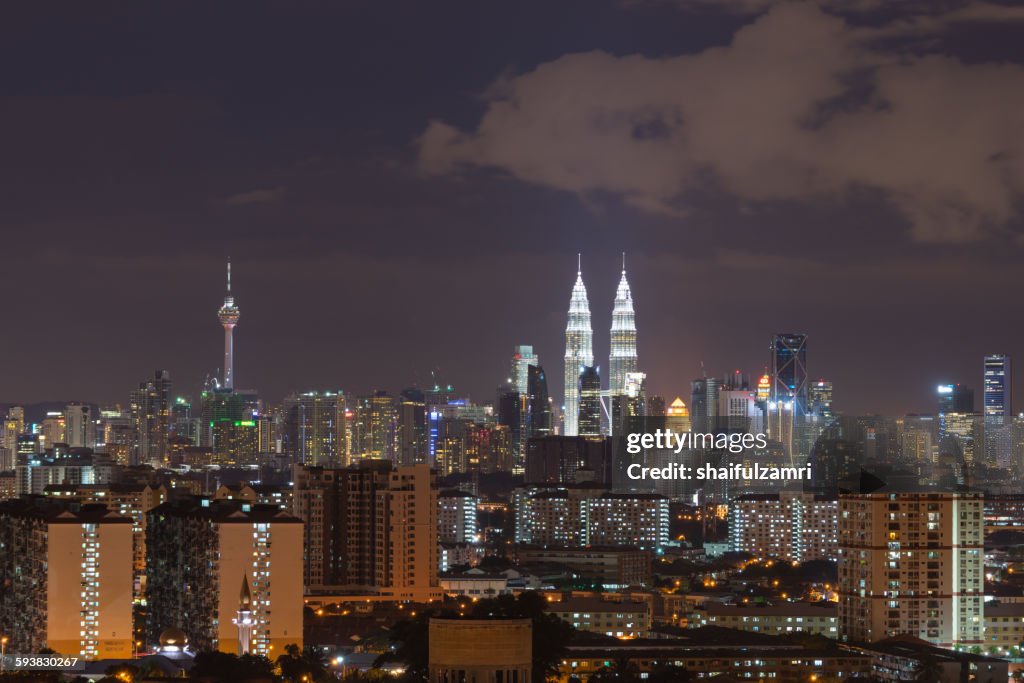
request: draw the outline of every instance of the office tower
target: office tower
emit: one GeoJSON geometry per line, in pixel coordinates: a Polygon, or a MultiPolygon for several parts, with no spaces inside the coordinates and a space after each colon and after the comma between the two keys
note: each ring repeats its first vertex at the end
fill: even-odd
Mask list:
{"type": "Polygon", "coordinates": [[[729,538],[731,551],[749,553],[757,558],[776,558],[786,561],[835,560],[837,556],[838,534],[838,503],[835,497],[799,492],[778,492],[780,493],[744,494],[729,502],[729,538]]]}
{"type": "Polygon", "coordinates": [[[165,456],[170,423],[170,406],[169,399],[171,384],[169,373],[164,370],[157,370],[153,379],[140,384],[138,389],[132,392],[130,400],[132,417],[136,439],[134,456],[132,464],[161,463],[165,456]]]}
{"type": "Polygon", "coordinates": [[[40,429],[40,435],[44,449],[52,449],[56,444],[61,443],[66,444],[66,427],[64,414],[60,412],[55,412],[51,411],[46,414],[42,421],[40,429]]]}
{"type": "Polygon", "coordinates": [[[566,484],[580,482],[593,482],[603,485],[610,485],[612,478],[612,450],[611,439],[606,437],[589,438],[583,437],[548,436],[530,439],[528,443],[524,481],[528,484],[566,484]]]}
{"type": "Polygon", "coordinates": [[[807,414],[808,400],[808,384],[806,360],[806,334],[780,333],[774,336],[771,342],[771,377],[772,381],[771,400],[778,402],[793,401],[793,414],[801,417],[807,414]]]}
{"type": "Polygon", "coordinates": [[[580,378],[583,368],[593,366],[593,335],[589,305],[586,289],[582,279],[581,262],[579,260],[577,276],[571,295],[566,331],[566,346],[564,362],[564,422],[562,432],[563,436],[575,436],[579,434],[578,421],[580,410],[580,395],[579,390],[580,378]]]}
{"type": "Polygon", "coordinates": [[[715,426],[733,431],[755,433],[763,431],[762,412],[757,403],[755,392],[747,388],[735,388],[731,386],[721,389],[718,393],[717,422],[715,426]]]}
{"type": "Polygon", "coordinates": [[[361,458],[386,459],[394,459],[397,424],[397,415],[393,398],[386,391],[380,390],[369,396],[358,397],[356,402],[355,421],[353,428],[354,454],[361,458]]]}
{"type": "Polygon", "coordinates": [[[637,346],[637,331],[635,323],[635,315],[630,287],[626,277],[625,256],[623,253],[623,267],[614,302],[610,336],[609,387],[612,398],[625,392],[627,374],[638,372],[637,346]]]}
{"type": "Polygon", "coordinates": [[[364,460],[346,469],[294,466],[293,512],[306,523],[306,542],[303,557],[306,585],[344,590],[361,590],[398,599],[423,601],[440,597],[437,579],[437,544],[438,496],[436,476],[426,464],[394,468],[390,462],[379,460],[364,460]]]}
{"type": "Polygon", "coordinates": [[[96,444],[96,421],[89,405],[75,402],[67,405],[64,412],[65,436],[66,441],[70,447],[78,447],[93,448],[96,444]]]}
{"type": "Polygon", "coordinates": [[[984,357],[984,378],[983,393],[985,458],[988,464],[1006,468],[1011,464],[1012,448],[1011,420],[1012,416],[1012,380],[1011,361],[1009,356],[998,354],[984,357]]]}
{"type": "Polygon", "coordinates": [[[240,318],[240,309],[235,305],[234,298],[231,292],[231,264],[228,260],[227,269],[227,287],[224,302],[218,311],[218,318],[224,329],[225,336],[224,343],[224,377],[222,387],[229,390],[234,388],[235,384],[233,342],[233,330],[240,318]]]}
{"type": "Polygon", "coordinates": [[[407,466],[429,463],[428,450],[428,430],[425,397],[424,393],[417,389],[410,388],[402,391],[397,401],[396,409],[397,417],[396,439],[397,443],[397,464],[407,466]]]}
{"type": "Polygon", "coordinates": [[[820,379],[810,383],[808,394],[808,409],[810,413],[825,418],[830,418],[834,415],[832,405],[832,398],[833,386],[831,381],[820,379]]]}
{"type": "Polygon", "coordinates": [[[475,422],[467,422],[464,427],[462,449],[462,472],[477,472],[487,474],[502,471],[511,473],[514,459],[514,451],[508,426],[475,422]]]}
{"type": "Polygon", "coordinates": [[[218,425],[243,421],[248,422],[254,421],[261,411],[262,404],[259,396],[252,392],[231,390],[208,385],[200,395],[199,446],[217,448],[216,437],[218,433],[224,434],[226,429],[218,429],[218,425]]]}
{"type": "Polygon", "coordinates": [[[532,345],[516,345],[512,360],[510,381],[516,391],[520,394],[526,394],[528,391],[528,369],[539,364],[538,356],[534,351],[532,345]]]}
{"type": "MultiPolygon", "coordinates": [[[[528,367],[527,395],[526,404],[526,422],[524,428],[524,444],[530,438],[548,436],[553,433],[553,419],[545,372],[542,366],[536,365],[528,367]]],[[[525,466],[525,450],[522,465],[525,466]]]]}
{"type": "Polygon", "coordinates": [[[964,384],[942,384],[937,386],[937,414],[942,415],[949,413],[974,413],[974,391],[964,384]]]}
{"type": "Polygon", "coordinates": [[[513,455],[513,471],[516,465],[521,465],[525,454],[525,446],[526,434],[525,429],[527,397],[525,393],[519,393],[513,385],[509,384],[498,389],[497,411],[498,417],[498,424],[507,428],[513,455]]]}
{"type": "Polygon", "coordinates": [[[345,398],[342,392],[313,392],[288,396],[283,402],[285,441],[288,445],[287,451],[297,462],[312,465],[337,466],[343,465],[345,460],[344,429],[345,398]]]}
{"type": "Polygon", "coordinates": [[[984,403],[984,413],[986,417],[1004,417],[1012,414],[1012,405],[1011,396],[1012,382],[1011,361],[1009,356],[998,354],[985,356],[984,361],[984,383],[983,387],[984,403]]]}
{"type": "Polygon", "coordinates": [[[628,372],[625,378],[625,383],[621,394],[611,396],[611,417],[610,422],[612,435],[618,435],[628,430],[630,420],[646,416],[647,403],[646,396],[646,373],[638,372],[628,372]]]}
{"type": "Polygon", "coordinates": [[[977,493],[876,493],[839,495],[839,608],[840,632],[842,640],[870,642],[907,633],[945,648],[983,646],[983,496],[977,493]]]}
{"type": "Polygon", "coordinates": [[[194,649],[213,649],[234,654],[239,653],[239,628],[229,618],[240,610],[240,589],[246,581],[250,589],[249,606],[252,622],[250,653],[271,657],[291,644],[303,645],[303,533],[301,520],[273,505],[254,504],[238,500],[212,500],[190,497],[169,501],[151,510],[147,516],[147,642],[157,643],[160,633],[171,627],[185,630],[194,649]]]}
{"type": "Polygon", "coordinates": [[[173,435],[187,439],[194,445],[199,445],[199,419],[192,416],[192,403],[188,398],[179,396],[175,398],[171,406],[171,432],[173,435]]]}
{"type": "Polygon", "coordinates": [[[14,469],[18,447],[18,439],[25,431],[23,411],[20,407],[13,407],[2,423],[2,432],[0,432],[0,471],[9,471],[14,469]],[[15,410],[21,411],[16,415],[15,410]]]}
{"type": "Polygon", "coordinates": [[[477,498],[468,492],[460,490],[449,490],[440,492],[438,499],[438,524],[439,542],[444,543],[474,543],[478,542],[477,498]]]}
{"type": "Polygon", "coordinates": [[[707,400],[707,379],[698,379],[691,382],[691,398],[689,410],[691,422],[697,425],[699,431],[705,431],[708,425],[709,411],[707,400]]]}
{"type": "Polygon", "coordinates": [[[0,580],[4,587],[0,594],[0,634],[11,640],[5,645],[8,653],[37,653],[48,647],[58,654],[90,660],[106,658],[129,658],[133,655],[132,615],[133,555],[132,519],[108,510],[105,505],[80,505],[72,501],[33,498],[9,500],[0,504],[0,580]]]}
{"type": "Polygon", "coordinates": [[[586,366],[582,368],[579,380],[579,399],[578,432],[579,436],[590,437],[598,437],[602,435],[601,428],[601,385],[598,367],[586,366]]]}
{"type": "Polygon", "coordinates": [[[240,419],[238,420],[219,420],[213,426],[213,443],[211,457],[211,464],[223,466],[245,466],[258,464],[259,450],[259,429],[255,419],[240,419]]]}
{"type": "Polygon", "coordinates": [[[647,416],[660,417],[666,415],[666,405],[664,397],[656,395],[652,395],[648,399],[646,411],[647,416]]]}

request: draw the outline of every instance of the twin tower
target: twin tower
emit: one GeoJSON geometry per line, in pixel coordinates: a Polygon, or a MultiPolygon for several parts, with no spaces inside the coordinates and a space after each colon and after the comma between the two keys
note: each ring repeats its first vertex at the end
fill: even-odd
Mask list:
{"type": "MultiPolygon", "coordinates": [[[[582,277],[581,261],[579,257],[577,276],[571,295],[566,332],[564,400],[564,436],[575,436],[579,435],[580,378],[585,368],[594,366],[593,347],[593,334],[588,296],[582,277]]],[[[625,393],[627,373],[637,372],[637,334],[634,309],[630,288],[626,277],[625,260],[623,255],[623,267],[614,302],[611,327],[609,367],[609,395],[614,397],[625,393]]]]}

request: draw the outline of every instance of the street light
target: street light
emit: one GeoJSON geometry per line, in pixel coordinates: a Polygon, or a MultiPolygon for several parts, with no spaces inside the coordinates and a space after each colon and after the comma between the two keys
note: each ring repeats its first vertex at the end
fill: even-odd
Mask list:
{"type": "Polygon", "coordinates": [[[0,673],[3,673],[5,669],[5,657],[6,645],[9,640],[8,636],[4,636],[0,637],[0,673]]]}

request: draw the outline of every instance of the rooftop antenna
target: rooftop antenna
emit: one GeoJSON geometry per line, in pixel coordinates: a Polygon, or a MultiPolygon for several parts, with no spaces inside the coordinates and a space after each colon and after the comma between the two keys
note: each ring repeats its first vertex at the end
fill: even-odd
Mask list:
{"type": "Polygon", "coordinates": [[[231,287],[231,262],[230,257],[228,257],[227,266],[227,291],[230,295],[231,287]]]}
{"type": "Polygon", "coordinates": [[[624,275],[626,271],[625,260],[625,253],[623,250],[622,255],[622,271],[624,275]]]}
{"type": "Polygon", "coordinates": [[[578,275],[582,274],[581,273],[581,254],[582,253],[578,252],[578,275]]]}

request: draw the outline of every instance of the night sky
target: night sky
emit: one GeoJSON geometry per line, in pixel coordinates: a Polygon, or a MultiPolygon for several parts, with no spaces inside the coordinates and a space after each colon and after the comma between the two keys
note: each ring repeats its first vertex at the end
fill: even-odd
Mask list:
{"type": "Polygon", "coordinates": [[[810,374],[834,380],[836,406],[845,413],[930,411],[937,381],[965,382],[980,391],[982,354],[1003,351],[1024,364],[1022,201],[1024,194],[1024,8],[985,3],[860,1],[787,3],[758,0],[215,2],[204,2],[12,3],[0,22],[0,279],[4,329],[0,344],[0,403],[54,400],[125,401],[129,390],[159,367],[169,369],[178,391],[193,393],[221,365],[222,333],[215,314],[223,299],[225,259],[231,256],[241,321],[236,331],[236,383],[276,401],[291,391],[338,387],[352,393],[432,384],[431,371],[479,401],[492,400],[515,344],[534,344],[560,398],[565,317],[579,250],[592,306],[597,363],[606,366],[610,312],[624,249],[637,310],[640,361],[653,393],[685,396],[700,373],[763,372],[773,331],[806,331],[810,374]]]}

